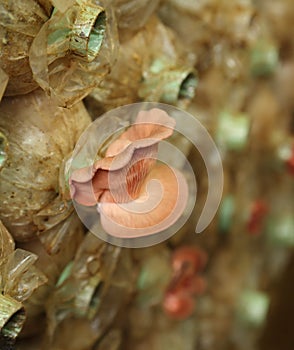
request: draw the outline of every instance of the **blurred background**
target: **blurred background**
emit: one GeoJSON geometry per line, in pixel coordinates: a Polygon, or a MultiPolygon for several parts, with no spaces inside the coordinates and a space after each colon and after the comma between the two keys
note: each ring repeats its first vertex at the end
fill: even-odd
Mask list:
{"type": "Polygon", "coordinates": [[[293,315],[294,310],[294,79],[294,4],[292,0],[108,0],[0,0],[0,219],[2,223],[0,227],[0,349],[98,350],[294,350],[293,315]],[[218,212],[211,224],[200,234],[193,233],[208,192],[208,179],[203,159],[190,142],[177,133],[169,141],[183,152],[194,169],[198,187],[197,203],[187,223],[167,241],[149,248],[130,249],[117,247],[100,240],[85,229],[74,210],[69,192],[68,177],[68,162],[79,137],[89,124],[111,109],[128,104],[146,101],[163,102],[187,111],[207,128],[221,153],[224,175],[224,191],[218,212]]]}

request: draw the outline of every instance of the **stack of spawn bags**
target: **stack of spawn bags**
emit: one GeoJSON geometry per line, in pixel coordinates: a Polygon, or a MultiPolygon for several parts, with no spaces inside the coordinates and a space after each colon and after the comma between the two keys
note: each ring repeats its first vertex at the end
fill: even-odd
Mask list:
{"type": "MultiPolygon", "coordinates": [[[[294,16],[291,0],[273,1],[160,0],[65,1],[29,0],[22,1],[0,0],[0,93],[2,98],[0,106],[0,269],[1,283],[0,306],[1,349],[43,349],[50,350],[187,349],[191,350],[258,349],[257,339],[267,327],[267,313],[274,297],[273,286],[285,268],[294,244],[293,191],[294,158],[293,149],[293,90],[291,84],[294,77],[293,51],[294,45],[290,29],[294,16]],[[197,173],[198,182],[198,197],[195,211],[184,227],[168,241],[154,247],[130,250],[110,245],[86,232],[72,205],[64,169],[79,137],[90,122],[112,108],[139,101],[157,101],[181,107],[199,119],[215,139],[222,156],[225,179],[224,195],[217,219],[200,235],[194,235],[194,226],[207,194],[207,176],[203,162],[194,148],[188,143],[182,149],[197,173]],[[203,276],[202,295],[193,296],[193,308],[178,302],[169,307],[166,303],[166,296],[174,279],[173,262],[181,253],[184,260],[191,255],[203,257],[200,272],[203,276]],[[192,252],[184,249],[192,246],[192,252]]],[[[179,135],[174,144],[184,144],[179,135]]]]}

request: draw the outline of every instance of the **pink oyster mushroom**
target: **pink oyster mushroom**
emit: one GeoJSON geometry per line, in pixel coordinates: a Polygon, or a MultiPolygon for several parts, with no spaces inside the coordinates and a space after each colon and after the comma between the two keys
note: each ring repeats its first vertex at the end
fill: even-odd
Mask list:
{"type": "Polygon", "coordinates": [[[71,174],[70,183],[71,196],[77,203],[87,206],[97,205],[103,227],[107,233],[114,236],[124,238],[140,237],[160,232],[175,223],[185,209],[188,197],[188,187],[184,176],[178,171],[167,165],[157,162],[158,143],[172,135],[175,124],[175,120],[162,110],[155,108],[148,111],[139,112],[135,123],[109,145],[104,158],[97,161],[92,166],[76,170],[71,174]]]}

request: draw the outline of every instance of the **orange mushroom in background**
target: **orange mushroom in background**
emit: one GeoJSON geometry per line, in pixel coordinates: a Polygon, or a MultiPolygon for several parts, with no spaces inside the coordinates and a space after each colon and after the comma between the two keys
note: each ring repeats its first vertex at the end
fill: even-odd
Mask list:
{"type": "Polygon", "coordinates": [[[268,214],[269,210],[268,204],[263,200],[261,199],[257,199],[251,203],[250,211],[247,223],[247,229],[248,233],[254,236],[254,235],[258,235],[262,233],[264,227],[266,215],[268,214]]]}
{"type": "Polygon", "coordinates": [[[71,196],[76,202],[85,206],[91,206],[96,205],[100,216],[102,226],[108,234],[118,237],[133,238],[157,233],[164,230],[176,222],[182,214],[186,206],[188,198],[188,185],[183,175],[178,170],[157,161],[158,143],[172,135],[175,125],[175,120],[162,110],[157,108],[146,111],[140,111],[134,124],[109,145],[106,151],[105,157],[97,161],[91,166],[76,170],[71,174],[70,183],[71,196]]]}
{"type": "Polygon", "coordinates": [[[197,247],[183,246],[174,251],[171,262],[173,271],[173,276],[165,292],[163,300],[163,308],[166,314],[172,318],[180,320],[185,319],[191,316],[195,309],[196,301],[195,297],[203,294],[206,288],[206,283],[204,278],[199,274],[204,268],[207,262],[207,257],[206,253],[197,247]]]}

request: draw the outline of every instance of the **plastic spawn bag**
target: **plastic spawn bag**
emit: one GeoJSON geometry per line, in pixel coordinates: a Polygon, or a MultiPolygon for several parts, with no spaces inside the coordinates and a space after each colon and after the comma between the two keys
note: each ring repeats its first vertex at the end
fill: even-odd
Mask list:
{"type": "Polygon", "coordinates": [[[34,265],[37,259],[36,255],[20,248],[15,249],[15,245],[12,236],[11,236],[0,220],[0,306],[1,310],[0,317],[0,346],[7,345],[17,337],[24,324],[26,317],[22,302],[28,299],[32,293],[47,281],[46,276],[34,265]]]}
{"type": "Polygon", "coordinates": [[[47,0],[38,1],[36,0],[15,0],[13,1],[5,0],[0,2],[0,69],[1,67],[0,79],[1,87],[0,92],[3,93],[6,87],[5,95],[15,95],[28,93],[38,87],[38,84],[34,81],[29,63],[29,50],[33,40],[42,26],[49,18],[52,7],[51,3],[47,0]]]}
{"type": "Polygon", "coordinates": [[[78,0],[63,12],[55,8],[49,20],[44,24],[31,45],[29,56],[30,64],[35,81],[49,94],[53,95],[58,99],[60,106],[69,107],[86,96],[94,87],[98,85],[109,72],[116,57],[116,47],[117,43],[116,26],[111,7],[102,1],[97,2],[84,0],[78,0]]]}
{"type": "MultiPolygon", "coordinates": [[[[156,17],[152,17],[143,28],[130,38],[126,39],[121,43],[117,62],[113,69],[100,86],[94,89],[90,96],[95,101],[92,104],[98,103],[106,110],[122,105],[132,103],[139,101],[158,101],[173,104],[180,104],[184,101],[188,101],[193,98],[197,82],[193,66],[195,57],[187,54],[185,50],[176,40],[175,34],[168,28],[163,25],[156,17]]],[[[91,99],[89,98],[86,105],[91,104],[91,99]]]]}
{"type": "Polygon", "coordinates": [[[68,198],[66,198],[64,185],[65,181],[62,171],[64,160],[72,151],[79,136],[91,121],[81,101],[69,110],[57,106],[54,100],[50,98],[41,90],[37,90],[29,94],[16,97],[4,98],[1,103],[0,112],[0,217],[15,239],[19,241],[26,241],[36,237],[36,233],[44,233],[60,224],[65,233],[70,222],[64,220],[74,211],[68,198]]]}

